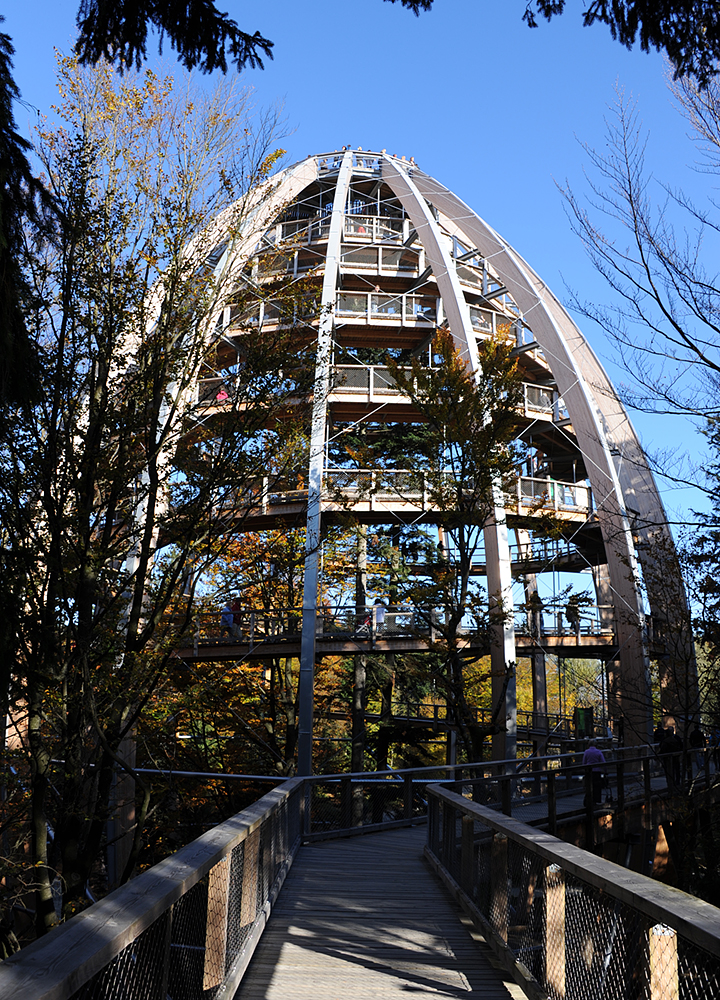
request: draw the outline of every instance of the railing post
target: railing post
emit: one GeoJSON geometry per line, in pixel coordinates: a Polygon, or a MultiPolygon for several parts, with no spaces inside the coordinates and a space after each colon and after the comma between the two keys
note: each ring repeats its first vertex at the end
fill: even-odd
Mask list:
{"type": "Polygon", "coordinates": [[[650,1000],[679,1000],[678,951],[677,934],[674,929],[664,924],[656,924],[650,928],[649,937],[650,991],[650,1000]]]}
{"type": "Polygon", "coordinates": [[[309,835],[312,831],[312,793],[313,785],[309,782],[305,782],[303,790],[302,828],[303,835],[309,835]]]}
{"type": "Polygon", "coordinates": [[[341,779],[341,825],[343,829],[348,829],[351,827],[352,813],[352,778],[344,775],[341,779]]]}
{"type": "Polygon", "coordinates": [[[474,873],[474,821],[472,816],[463,815],[462,819],[461,840],[461,886],[471,900],[474,895],[473,877],[474,873]]]}
{"type": "Polygon", "coordinates": [[[495,831],[492,840],[490,874],[490,893],[491,901],[489,918],[492,925],[502,940],[507,943],[508,933],[508,883],[507,872],[508,844],[506,836],[495,831]]]}
{"type": "MultiPolygon", "coordinates": [[[[624,772],[624,763],[621,759],[616,762],[617,780],[617,805],[616,809],[617,827],[618,836],[623,837],[625,832],[625,795],[624,772]]],[[[613,831],[615,836],[615,824],[613,824],[613,831]]]]}
{"type": "Polygon", "coordinates": [[[617,782],[617,794],[618,810],[623,811],[625,807],[624,761],[620,759],[616,762],[617,782]]]}
{"type": "Polygon", "coordinates": [[[413,778],[412,774],[404,775],[404,817],[407,821],[412,818],[413,804],[413,778]]]}
{"type": "Polygon", "coordinates": [[[644,790],[644,798],[648,825],[650,824],[652,788],[651,787],[651,761],[650,757],[645,757],[642,762],[644,790]]]}
{"type": "Polygon", "coordinates": [[[557,836],[557,805],[556,782],[556,776],[555,771],[547,770],[547,792],[548,814],[548,831],[553,836],[557,836]]]}
{"type": "Polygon", "coordinates": [[[455,838],[455,832],[454,828],[455,820],[455,814],[453,809],[448,803],[443,803],[442,808],[442,847],[443,863],[449,871],[452,867],[452,854],[455,838]]]}
{"type": "Polygon", "coordinates": [[[705,777],[706,788],[710,788],[710,750],[707,746],[703,752],[704,773],[705,777]]]}
{"type": "Polygon", "coordinates": [[[546,964],[545,977],[547,986],[551,987],[553,994],[561,998],[566,997],[566,947],[565,920],[566,906],[564,873],[558,864],[551,864],[545,870],[545,891],[546,907],[545,936],[546,964]]]}
{"type": "Polygon", "coordinates": [[[437,854],[438,850],[437,838],[438,834],[439,810],[439,800],[434,796],[428,796],[428,831],[427,838],[428,844],[433,853],[437,854]]]}
{"type": "Polygon", "coordinates": [[[511,808],[512,788],[510,776],[504,776],[500,777],[501,791],[502,811],[504,815],[511,816],[511,808]]]}
{"type": "Polygon", "coordinates": [[[585,793],[585,816],[586,840],[585,849],[591,851],[595,845],[594,814],[594,802],[593,785],[592,766],[589,765],[584,768],[583,782],[585,793]]]}

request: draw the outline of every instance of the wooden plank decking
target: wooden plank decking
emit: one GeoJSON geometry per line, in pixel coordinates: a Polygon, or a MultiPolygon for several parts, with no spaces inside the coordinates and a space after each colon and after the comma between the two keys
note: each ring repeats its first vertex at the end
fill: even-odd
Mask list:
{"type": "Polygon", "coordinates": [[[299,851],[250,966],[236,994],[235,1000],[371,1000],[417,997],[459,997],[473,994],[485,1000],[525,1000],[525,994],[491,963],[491,952],[474,931],[471,935],[470,924],[422,859],[426,828],[419,827],[306,845],[299,851]]]}

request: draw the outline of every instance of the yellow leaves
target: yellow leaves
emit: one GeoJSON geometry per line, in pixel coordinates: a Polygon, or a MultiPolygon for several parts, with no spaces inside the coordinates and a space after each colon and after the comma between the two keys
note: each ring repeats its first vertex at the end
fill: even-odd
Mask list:
{"type": "Polygon", "coordinates": [[[270,173],[275,164],[286,154],[286,150],[278,148],[264,159],[260,164],[258,168],[258,178],[265,179],[270,173]]]}

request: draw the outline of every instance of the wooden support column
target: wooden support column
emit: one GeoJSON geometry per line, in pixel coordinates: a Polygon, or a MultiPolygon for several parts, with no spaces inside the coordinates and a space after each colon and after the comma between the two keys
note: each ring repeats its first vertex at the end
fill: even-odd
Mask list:
{"type": "Polygon", "coordinates": [[[221,986],[225,979],[225,972],[231,855],[228,854],[215,866],[209,871],[203,985],[203,991],[221,986]]]}
{"type": "Polygon", "coordinates": [[[556,775],[554,771],[547,771],[547,794],[548,816],[548,831],[552,836],[557,836],[557,802],[556,775]]]}
{"type": "Polygon", "coordinates": [[[552,864],[545,869],[545,891],[546,907],[545,936],[546,964],[545,979],[552,992],[562,999],[566,996],[566,907],[564,874],[558,865],[552,864]]]}
{"type": "Polygon", "coordinates": [[[334,317],[344,215],[353,163],[352,152],[347,151],[343,157],[333,202],[321,299],[322,310],[318,333],[310,442],[307,512],[299,689],[298,775],[312,774],[312,755],[318,576],[321,533],[321,505],[325,459],[325,442],[334,317]]]}
{"type": "Polygon", "coordinates": [[[649,937],[650,989],[650,1000],[679,1000],[678,951],[677,934],[674,929],[664,924],[656,924],[650,928],[649,937]]]}
{"type": "Polygon", "coordinates": [[[491,651],[492,693],[493,712],[497,712],[498,723],[503,728],[492,736],[492,755],[495,760],[516,758],[517,746],[516,677],[515,664],[515,638],[512,614],[513,610],[511,562],[506,520],[501,498],[497,498],[494,521],[484,528],[487,572],[487,580],[491,614],[495,607],[503,616],[493,627],[491,651]]]}
{"type": "Polygon", "coordinates": [[[240,913],[240,923],[242,928],[252,925],[256,918],[257,910],[258,862],[260,840],[260,828],[258,827],[249,834],[244,843],[242,891],[240,913]]]}
{"type": "MultiPolygon", "coordinates": [[[[547,704],[547,687],[545,653],[539,645],[531,649],[533,708],[533,729],[548,731],[547,704]]],[[[542,606],[539,600],[536,574],[532,573],[524,576],[524,587],[525,601],[529,608],[528,615],[528,623],[530,634],[539,644],[543,631],[542,606]]],[[[521,550],[530,551],[531,543],[530,533],[524,530],[516,529],[517,540],[521,550]]]]}
{"type": "Polygon", "coordinates": [[[470,899],[474,899],[474,887],[473,883],[474,869],[474,820],[472,816],[463,815],[461,833],[461,886],[470,899]]]}
{"type": "MultiPolygon", "coordinates": [[[[351,771],[355,773],[363,772],[365,767],[366,725],[365,717],[366,701],[367,657],[363,652],[354,656],[352,718],[351,771]]],[[[357,527],[356,578],[356,592],[355,596],[357,621],[361,621],[360,614],[364,615],[367,604],[367,529],[365,524],[357,527]]],[[[359,784],[352,790],[352,806],[351,825],[360,827],[363,821],[364,797],[363,787],[359,784]]]]}

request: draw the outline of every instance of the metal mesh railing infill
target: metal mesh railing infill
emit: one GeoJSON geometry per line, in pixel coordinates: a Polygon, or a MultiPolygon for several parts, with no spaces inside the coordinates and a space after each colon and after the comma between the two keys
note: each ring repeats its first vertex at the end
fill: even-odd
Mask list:
{"type": "Polygon", "coordinates": [[[265,924],[300,840],[303,799],[303,779],[290,779],[252,805],[145,872],[57,930],[0,965],[0,995],[33,1000],[215,1000],[233,996],[265,924]]]}
{"type": "Polygon", "coordinates": [[[700,1000],[720,996],[720,933],[715,906],[630,871],[619,869],[611,863],[438,787],[429,789],[428,853],[433,863],[460,894],[488,933],[497,951],[544,995],[556,1000],[598,1000],[614,998],[625,1000],[700,1000]]]}

